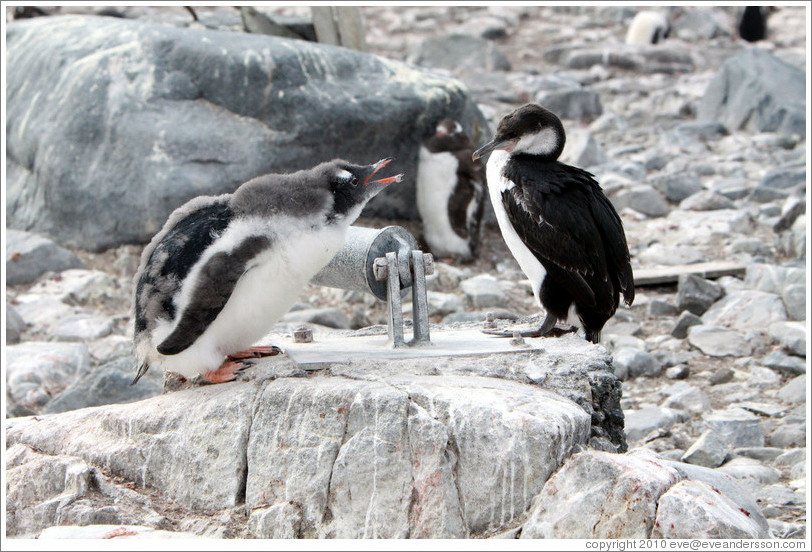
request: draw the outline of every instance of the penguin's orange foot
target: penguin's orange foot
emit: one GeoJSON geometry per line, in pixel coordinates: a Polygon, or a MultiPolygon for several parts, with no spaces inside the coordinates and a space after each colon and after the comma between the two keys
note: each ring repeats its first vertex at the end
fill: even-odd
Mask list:
{"type": "Polygon", "coordinates": [[[227,360],[216,369],[201,375],[202,382],[214,384],[234,381],[238,375],[254,363],[249,360],[227,360]]]}
{"type": "Polygon", "coordinates": [[[255,346],[245,350],[234,353],[227,356],[227,359],[232,361],[239,360],[272,356],[274,356],[282,352],[277,346],[255,346]]]}

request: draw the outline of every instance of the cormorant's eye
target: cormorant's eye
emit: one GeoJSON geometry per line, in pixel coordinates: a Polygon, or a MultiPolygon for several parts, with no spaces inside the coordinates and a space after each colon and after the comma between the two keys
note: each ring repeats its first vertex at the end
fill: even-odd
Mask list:
{"type": "Polygon", "coordinates": [[[357,186],[358,182],[358,181],[357,177],[353,176],[351,177],[350,183],[353,187],[357,186]]]}

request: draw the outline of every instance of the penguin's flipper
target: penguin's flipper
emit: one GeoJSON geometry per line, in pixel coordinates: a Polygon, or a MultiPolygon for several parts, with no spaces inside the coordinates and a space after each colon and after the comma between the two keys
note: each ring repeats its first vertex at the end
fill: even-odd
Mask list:
{"type": "Polygon", "coordinates": [[[202,267],[197,277],[191,298],[170,335],[157,346],[157,351],[164,355],[173,355],[182,352],[194,343],[205,331],[219,314],[229,299],[239,279],[246,271],[249,261],[270,245],[270,240],[263,236],[253,236],[244,240],[230,252],[219,252],[211,256],[202,267]]]}

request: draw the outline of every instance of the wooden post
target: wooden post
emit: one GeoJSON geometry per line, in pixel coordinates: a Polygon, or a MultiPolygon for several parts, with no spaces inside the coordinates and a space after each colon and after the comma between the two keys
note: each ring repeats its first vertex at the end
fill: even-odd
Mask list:
{"type": "Polygon", "coordinates": [[[366,52],[366,47],[362,15],[359,7],[331,6],[311,7],[314,26],[318,42],[333,45],[340,46],[366,52]]]}

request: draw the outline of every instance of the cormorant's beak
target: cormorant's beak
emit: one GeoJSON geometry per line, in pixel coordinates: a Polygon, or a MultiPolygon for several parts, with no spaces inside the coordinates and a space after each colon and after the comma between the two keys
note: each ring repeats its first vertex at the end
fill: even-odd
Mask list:
{"type": "Polygon", "coordinates": [[[510,152],[515,146],[517,140],[501,140],[496,138],[489,142],[472,154],[472,158],[474,161],[495,150],[504,149],[510,152]]]}
{"type": "Polygon", "coordinates": [[[363,185],[366,186],[371,183],[377,183],[387,185],[396,182],[401,182],[404,174],[398,174],[393,176],[371,181],[370,180],[378,171],[390,163],[394,158],[386,158],[379,161],[373,165],[373,169],[369,176],[364,180],[363,185]]]}

